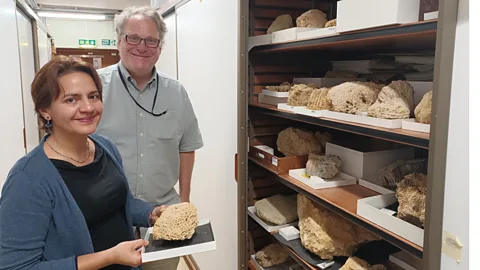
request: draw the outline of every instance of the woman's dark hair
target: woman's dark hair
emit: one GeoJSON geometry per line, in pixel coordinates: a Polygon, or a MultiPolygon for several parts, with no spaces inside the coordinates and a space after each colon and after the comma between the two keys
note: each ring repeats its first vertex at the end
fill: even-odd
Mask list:
{"type": "Polygon", "coordinates": [[[102,96],[102,83],[94,67],[88,63],[76,58],[64,56],[57,56],[44,65],[36,75],[31,85],[31,93],[33,101],[38,118],[43,124],[41,128],[43,128],[47,122],[39,112],[50,107],[51,103],[58,98],[62,90],[59,84],[59,78],[65,75],[75,72],[83,72],[89,75],[93,80],[99,92],[100,100],[102,96]]]}

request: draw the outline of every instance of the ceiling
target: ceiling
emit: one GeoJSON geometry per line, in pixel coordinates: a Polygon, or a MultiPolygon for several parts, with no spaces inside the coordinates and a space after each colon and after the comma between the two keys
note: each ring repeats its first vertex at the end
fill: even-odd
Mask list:
{"type": "Polygon", "coordinates": [[[120,10],[127,6],[131,6],[135,5],[137,6],[150,5],[150,0],[85,0],[81,1],[75,0],[29,0],[28,2],[32,3],[33,2],[40,6],[40,10],[44,4],[46,6],[69,7],[73,8],[77,7],[97,9],[120,10]]]}

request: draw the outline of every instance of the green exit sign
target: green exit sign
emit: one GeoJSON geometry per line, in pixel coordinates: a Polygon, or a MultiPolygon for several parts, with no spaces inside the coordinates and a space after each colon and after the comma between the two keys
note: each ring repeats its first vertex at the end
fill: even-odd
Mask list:
{"type": "Polygon", "coordinates": [[[102,46],[116,46],[116,40],[112,39],[102,39],[102,46]]]}
{"type": "Polygon", "coordinates": [[[80,46],[84,46],[95,47],[96,45],[96,40],[80,39],[78,41],[78,45],[80,46]]]}

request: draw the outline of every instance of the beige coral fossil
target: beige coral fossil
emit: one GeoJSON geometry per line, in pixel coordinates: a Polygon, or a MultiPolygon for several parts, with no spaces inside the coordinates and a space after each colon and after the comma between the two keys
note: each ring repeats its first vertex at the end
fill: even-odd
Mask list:
{"type": "Polygon", "coordinates": [[[342,162],[338,156],[334,155],[318,155],[313,153],[309,153],[309,158],[306,165],[306,171],[309,176],[316,176],[327,179],[330,179],[334,177],[339,173],[342,162]]]}
{"type": "Polygon", "coordinates": [[[198,225],[198,220],[197,211],[196,207],[192,204],[187,202],[176,204],[167,207],[166,209],[157,220],[154,225],[153,232],[153,240],[159,240],[161,239],[166,240],[180,240],[191,239],[191,238],[195,232],[195,230],[198,225]]]}
{"type": "Polygon", "coordinates": [[[292,86],[289,82],[284,82],[278,86],[266,86],[266,89],[270,91],[277,92],[289,92],[292,86]]]}
{"type": "Polygon", "coordinates": [[[276,225],[283,225],[292,222],[298,218],[297,212],[296,201],[296,197],[286,196],[280,194],[276,194],[276,195],[266,198],[260,200],[255,203],[255,206],[257,214],[261,219],[276,225]]]}
{"type": "Polygon", "coordinates": [[[310,96],[314,90],[315,85],[309,84],[311,85],[301,84],[294,84],[289,92],[287,104],[291,106],[307,106],[310,96]]]}
{"type": "Polygon", "coordinates": [[[341,217],[320,205],[314,203],[304,195],[299,194],[297,200],[297,210],[299,218],[300,239],[303,246],[308,250],[323,259],[331,259],[335,256],[352,256],[360,244],[370,241],[379,240],[381,239],[362,228],[341,217]]]}
{"type": "Polygon", "coordinates": [[[332,105],[332,110],[334,111],[347,113],[352,114],[357,114],[361,112],[367,112],[368,107],[372,105],[376,100],[381,89],[384,85],[381,85],[369,82],[363,82],[357,81],[355,82],[346,82],[339,85],[333,87],[329,90],[327,95],[327,99],[332,105]]]}
{"type": "Polygon", "coordinates": [[[378,118],[391,119],[405,119],[409,118],[414,105],[413,100],[413,95],[414,89],[408,82],[404,81],[394,81],[387,86],[383,87],[379,94],[378,93],[378,98],[373,105],[368,108],[368,115],[374,117],[378,118]]]}
{"type": "Polygon", "coordinates": [[[321,88],[317,89],[314,89],[310,96],[307,104],[307,108],[311,110],[329,110],[331,109],[331,105],[328,101],[327,99],[327,95],[329,90],[329,88],[321,88]]]}
{"type": "Polygon", "coordinates": [[[327,21],[327,17],[325,13],[320,10],[316,9],[311,9],[301,15],[296,19],[296,23],[297,27],[321,28],[324,28],[325,24],[327,21]]]}
{"type": "Polygon", "coordinates": [[[408,175],[401,181],[397,185],[396,196],[398,200],[399,205],[398,210],[398,218],[402,219],[410,223],[420,227],[424,226],[425,222],[426,195],[427,189],[427,179],[426,175],[419,173],[413,173],[408,175]]]}
{"type": "Polygon", "coordinates": [[[334,20],[331,20],[325,23],[325,28],[336,26],[337,22],[337,19],[332,19],[334,20]]]}
{"type": "Polygon", "coordinates": [[[432,102],[432,97],[433,93],[431,89],[430,91],[426,93],[423,97],[421,101],[417,106],[414,111],[415,117],[418,122],[426,124],[430,124],[431,120],[432,102]]]}
{"type": "Polygon", "coordinates": [[[275,19],[267,30],[267,34],[270,34],[274,32],[290,28],[294,27],[293,26],[293,21],[292,17],[288,14],[284,14],[279,16],[275,19]]]}
{"type": "Polygon", "coordinates": [[[386,270],[388,269],[384,266],[380,264],[375,265],[371,265],[367,262],[357,257],[350,257],[346,262],[339,270],[386,270]]]}
{"type": "Polygon", "coordinates": [[[286,156],[298,156],[307,155],[313,152],[321,152],[322,148],[319,141],[315,137],[313,133],[307,130],[290,127],[282,131],[278,134],[277,141],[277,149],[286,156]]]}
{"type": "Polygon", "coordinates": [[[270,267],[281,264],[285,262],[286,262],[289,257],[288,253],[279,244],[275,243],[267,246],[262,249],[255,254],[255,258],[259,265],[263,267],[270,267]]]}

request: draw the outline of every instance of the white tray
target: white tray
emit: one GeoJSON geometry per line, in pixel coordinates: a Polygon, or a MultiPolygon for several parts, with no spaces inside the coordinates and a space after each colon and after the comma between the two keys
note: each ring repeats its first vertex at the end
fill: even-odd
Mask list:
{"type": "Polygon", "coordinates": [[[334,27],[323,28],[310,31],[301,32],[297,34],[297,39],[306,39],[315,38],[332,35],[338,34],[336,32],[336,26],[332,26],[334,27]]]}
{"type": "Polygon", "coordinates": [[[275,97],[288,97],[289,93],[290,92],[279,92],[271,91],[264,89],[262,90],[262,94],[275,97]]]}
{"type": "Polygon", "coordinates": [[[322,113],[327,110],[311,110],[305,107],[301,107],[299,108],[295,108],[294,111],[295,113],[309,116],[316,117],[322,117],[323,115],[322,113]]]}
{"type": "Polygon", "coordinates": [[[211,224],[209,219],[200,219],[195,233],[190,240],[176,241],[153,240],[151,236],[153,231],[153,227],[148,228],[144,239],[149,241],[149,245],[142,248],[142,261],[143,263],[188,255],[203,252],[211,251],[216,249],[216,242],[211,224]]]}
{"type": "Polygon", "coordinates": [[[252,206],[248,207],[248,215],[251,217],[262,227],[269,233],[278,231],[283,228],[285,228],[291,226],[296,226],[298,225],[298,221],[293,222],[282,225],[275,225],[264,221],[260,218],[257,215],[255,206],[252,206]]]}
{"type": "Polygon", "coordinates": [[[297,35],[302,32],[311,31],[319,29],[319,28],[298,27],[295,27],[291,28],[278,31],[272,33],[272,43],[277,43],[293,41],[297,39],[297,35]]]}
{"type": "Polygon", "coordinates": [[[312,176],[308,177],[306,174],[306,168],[300,169],[294,169],[289,171],[289,175],[294,178],[311,187],[314,189],[322,189],[336,187],[356,184],[357,179],[351,176],[341,172],[338,173],[334,178],[326,180],[316,176],[312,176]]]}
{"type": "Polygon", "coordinates": [[[409,130],[426,133],[430,133],[430,124],[425,124],[414,121],[403,121],[402,124],[402,129],[409,130]]]}
{"type": "Polygon", "coordinates": [[[359,179],[359,185],[363,186],[378,193],[383,194],[387,194],[394,193],[394,191],[388,189],[378,185],[372,183],[364,180],[363,179],[359,179]]]}
{"type": "Polygon", "coordinates": [[[419,246],[423,247],[424,230],[423,229],[409,223],[398,218],[388,214],[389,211],[382,211],[382,209],[398,201],[394,193],[390,193],[357,200],[357,214],[362,217],[416,244],[419,246]]]}
{"type": "Polygon", "coordinates": [[[368,116],[350,114],[330,111],[326,111],[322,113],[323,117],[339,120],[357,123],[367,125],[380,127],[384,128],[393,129],[402,128],[402,121],[414,121],[414,118],[406,119],[395,119],[393,120],[376,118],[368,116]]]}
{"type": "Polygon", "coordinates": [[[291,106],[286,103],[279,103],[277,106],[278,109],[289,111],[295,113],[295,109],[302,108],[306,108],[303,106],[291,106]]]}

